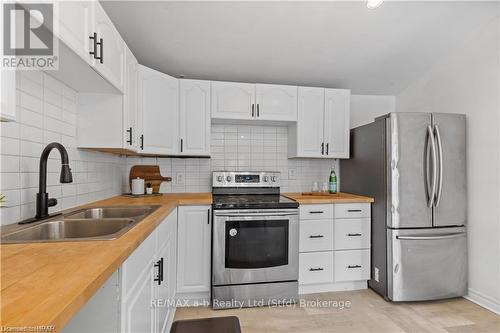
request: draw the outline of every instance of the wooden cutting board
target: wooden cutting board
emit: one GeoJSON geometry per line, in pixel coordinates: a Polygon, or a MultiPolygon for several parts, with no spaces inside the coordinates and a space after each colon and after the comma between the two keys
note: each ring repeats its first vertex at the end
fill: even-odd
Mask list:
{"type": "Polygon", "coordinates": [[[153,188],[153,193],[158,193],[161,183],[165,181],[169,182],[173,179],[170,177],[163,177],[160,172],[160,169],[158,165],[136,165],[131,168],[129,175],[129,185],[131,189],[131,183],[132,179],[134,179],[138,177],[144,179],[145,183],[145,187],[149,183],[151,183],[153,188]]]}

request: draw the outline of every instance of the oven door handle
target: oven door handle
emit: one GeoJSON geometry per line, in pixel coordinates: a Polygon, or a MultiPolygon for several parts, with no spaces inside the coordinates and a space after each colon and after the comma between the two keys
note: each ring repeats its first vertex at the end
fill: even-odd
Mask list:
{"type": "Polygon", "coordinates": [[[234,217],[238,218],[253,217],[259,217],[266,216],[264,217],[270,216],[274,217],[289,216],[298,216],[298,214],[296,213],[256,213],[252,214],[247,213],[243,214],[217,214],[217,213],[213,216],[218,217],[234,217]]]}

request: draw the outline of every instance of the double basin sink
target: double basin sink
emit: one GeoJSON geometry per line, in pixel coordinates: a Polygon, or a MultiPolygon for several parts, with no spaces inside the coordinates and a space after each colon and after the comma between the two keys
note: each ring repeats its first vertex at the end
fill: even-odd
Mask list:
{"type": "Polygon", "coordinates": [[[49,242],[60,241],[103,240],[112,240],[118,238],[129,230],[146,217],[155,211],[159,206],[114,206],[106,207],[88,208],[75,211],[60,215],[51,219],[29,225],[17,226],[15,230],[3,232],[0,238],[1,243],[49,242]]]}

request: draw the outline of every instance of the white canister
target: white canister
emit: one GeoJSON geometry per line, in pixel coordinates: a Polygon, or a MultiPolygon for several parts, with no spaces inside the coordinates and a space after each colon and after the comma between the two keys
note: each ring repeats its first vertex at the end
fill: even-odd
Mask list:
{"type": "Polygon", "coordinates": [[[131,190],[132,194],[135,195],[140,195],[144,194],[144,179],[137,177],[136,179],[132,179],[131,190]]]}

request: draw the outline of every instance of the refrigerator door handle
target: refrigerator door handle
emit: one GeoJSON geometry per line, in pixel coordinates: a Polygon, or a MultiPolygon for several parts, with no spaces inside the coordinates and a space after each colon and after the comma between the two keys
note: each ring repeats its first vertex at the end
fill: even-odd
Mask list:
{"type": "Polygon", "coordinates": [[[443,175],[443,155],[442,142],[438,124],[437,126],[435,124],[434,128],[436,139],[438,153],[439,169],[439,178],[437,188],[437,192],[435,202],[433,206],[438,207],[440,203],[442,191],[443,175]]]}
{"type": "Polygon", "coordinates": [[[446,234],[435,236],[399,236],[401,235],[396,236],[397,239],[404,240],[431,240],[448,239],[457,238],[466,235],[466,233],[464,232],[459,232],[461,233],[456,233],[446,234]]]}
{"type": "MultiPolygon", "coordinates": [[[[430,190],[427,185],[428,195],[428,207],[431,208],[434,204],[436,192],[437,178],[437,166],[436,145],[433,130],[430,124],[427,128],[428,134],[428,140],[430,140],[430,148],[432,152],[432,185],[430,190]]],[[[426,179],[428,185],[429,183],[428,179],[429,175],[429,159],[428,150],[427,148],[426,165],[427,170],[426,175],[426,179]]]]}

